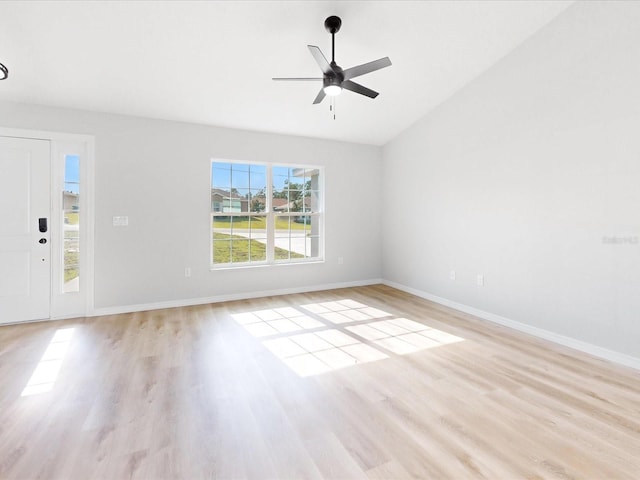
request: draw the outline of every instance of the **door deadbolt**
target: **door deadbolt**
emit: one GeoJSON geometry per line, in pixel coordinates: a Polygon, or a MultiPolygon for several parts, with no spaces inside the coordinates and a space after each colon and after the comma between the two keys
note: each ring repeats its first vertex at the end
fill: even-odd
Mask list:
{"type": "Polygon", "coordinates": [[[40,244],[45,244],[47,243],[47,239],[45,238],[41,238],[39,241],[40,244]]]}

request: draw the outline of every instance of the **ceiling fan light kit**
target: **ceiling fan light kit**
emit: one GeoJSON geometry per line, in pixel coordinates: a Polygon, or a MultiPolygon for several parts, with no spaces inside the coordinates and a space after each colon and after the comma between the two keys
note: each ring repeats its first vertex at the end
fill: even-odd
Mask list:
{"type": "Polygon", "coordinates": [[[305,78],[287,78],[277,77],[272,79],[278,81],[307,81],[322,80],[323,85],[312,104],[317,104],[321,103],[325,96],[335,97],[340,94],[343,90],[348,90],[372,98],[376,98],[379,93],[350,80],[353,78],[390,66],[392,61],[387,57],[383,58],[344,70],[335,62],[335,34],[339,32],[342,22],[340,18],[336,16],[329,16],[324,23],[325,29],[332,35],[332,61],[329,63],[318,46],[308,45],[310,52],[323,73],[323,77],[305,78]]]}
{"type": "Polygon", "coordinates": [[[339,95],[342,91],[342,87],[338,85],[331,85],[331,84],[323,87],[324,93],[328,96],[335,96],[339,95]]]}
{"type": "Polygon", "coordinates": [[[4,64],[0,63],[0,80],[4,80],[8,78],[8,69],[4,64]]]}

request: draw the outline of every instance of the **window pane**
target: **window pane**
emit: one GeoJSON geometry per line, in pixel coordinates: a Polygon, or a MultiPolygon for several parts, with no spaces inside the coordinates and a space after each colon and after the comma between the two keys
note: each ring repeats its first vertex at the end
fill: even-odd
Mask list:
{"type": "Polygon", "coordinates": [[[221,189],[217,189],[211,188],[211,212],[222,212],[223,198],[225,192],[221,189]]]}
{"type": "Polygon", "coordinates": [[[290,212],[298,212],[303,211],[304,205],[304,199],[302,191],[296,190],[289,190],[289,203],[288,207],[290,212]]]}
{"type": "Polygon", "coordinates": [[[248,167],[245,169],[239,169],[236,165],[232,166],[231,181],[231,187],[237,189],[245,188],[249,188],[249,174],[248,167]]]}
{"type": "Polygon", "coordinates": [[[249,189],[242,189],[236,189],[234,193],[239,203],[240,212],[249,212],[249,189]]]}
{"type": "Polygon", "coordinates": [[[272,171],[273,173],[273,178],[274,188],[278,189],[282,189],[288,181],[289,175],[289,168],[285,167],[275,166],[272,171]]]}
{"type": "Polygon", "coordinates": [[[216,232],[230,234],[232,225],[231,223],[232,219],[228,216],[214,216],[213,219],[213,226],[216,232]]]}
{"type": "Polygon", "coordinates": [[[231,248],[230,235],[218,233],[214,233],[213,250],[213,262],[220,264],[231,263],[231,248]]]}
{"type": "Polygon", "coordinates": [[[225,189],[212,188],[211,193],[211,208],[212,212],[217,213],[223,212],[224,213],[238,213],[242,211],[243,204],[241,195],[234,188],[225,190],[225,189]]]}
{"type": "Polygon", "coordinates": [[[267,237],[266,222],[266,217],[251,217],[249,223],[250,229],[249,233],[250,243],[249,247],[250,257],[250,261],[255,262],[261,262],[266,261],[267,257],[266,252],[267,237]]]}
{"type": "Polygon", "coordinates": [[[252,165],[250,169],[250,183],[249,187],[253,190],[262,190],[266,193],[266,166],[252,165]]]}
{"type": "Polygon", "coordinates": [[[274,256],[275,260],[286,260],[290,259],[290,251],[286,249],[281,248],[277,246],[275,248],[274,256]]]}
{"type": "Polygon", "coordinates": [[[277,216],[275,223],[275,237],[282,236],[287,236],[290,228],[290,224],[291,216],[277,216]]]}
{"type": "Polygon", "coordinates": [[[320,245],[321,239],[319,235],[311,235],[306,237],[306,243],[307,251],[306,255],[311,258],[316,258],[320,256],[320,245]]]}
{"type": "Polygon", "coordinates": [[[275,211],[286,211],[288,202],[288,192],[287,194],[289,179],[289,172],[288,168],[282,167],[273,167],[273,187],[272,204],[275,211]]]}
{"type": "Polygon", "coordinates": [[[320,202],[320,192],[317,190],[306,191],[307,198],[308,210],[305,211],[314,212],[319,212],[320,210],[319,206],[320,202]]]}
{"type": "Polygon", "coordinates": [[[254,248],[251,250],[251,261],[254,262],[262,262],[266,261],[266,245],[262,245],[261,247],[257,248],[258,249],[254,248]]]}
{"type": "Polygon", "coordinates": [[[260,241],[266,245],[267,234],[266,221],[266,217],[256,216],[250,218],[250,238],[260,241]]]}
{"type": "Polygon", "coordinates": [[[240,239],[234,236],[232,240],[232,247],[231,245],[232,253],[232,263],[241,263],[249,261],[249,254],[250,240],[242,238],[240,239]]]}
{"type": "Polygon", "coordinates": [[[248,174],[250,170],[250,165],[246,164],[232,163],[231,165],[232,171],[236,173],[236,174],[242,172],[242,173],[246,173],[248,174]]]}
{"type": "Polygon", "coordinates": [[[216,189],[229,190],[231,186],[231,169],[230,164],[226,163],[214,163],[212,170],[212,189],[216,189]]]}
{"type": "Polygon", "coordinates": [[[258,213],[266,211],[266,197],[264,189],[252,189],[250,192],[250,198],[249,207],[250,211],[258,213]]]}
{"type": "Polygon", "coordinates": [[[275,260],[280,260],[289,259],[291,247],[290,240],[290,223],[291,217],[287,216],[278,216],[275,221],[274,244],[275,249],[274,254],[275,260]]]}
{"type": "Polygon", "coordinates": [[[296,217],[290,216],[280,216],[276,218],[276,228],[274,238],[276,250],[275,260],[304,258],[307,250],[306,246],[305,227],[304,223],[296,223],[296,217]]]}
{"type": "Polygon", "coordinates": [[[80,225],[80,160],[78,155],[66,155],[64,169],[63,204],[63,252],[64,266],[63,293],[79,292],[79,281],[80,267],[79,263],[80,247],[79,229],[80,225]]]}

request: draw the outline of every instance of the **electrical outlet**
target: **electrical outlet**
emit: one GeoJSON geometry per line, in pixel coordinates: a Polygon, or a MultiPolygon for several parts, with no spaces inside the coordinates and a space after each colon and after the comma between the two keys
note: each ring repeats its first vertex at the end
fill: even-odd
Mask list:
{"type": "Polygon", "coordinates": [[[186,277],[190,277],[191,275],[191,269],[190,267],[186,267],[184,272],[185,276],[186,277]]]}
{"type": "Polygon", "coordinates": [[[456,272],[455,270],[451,270],[450,273],[450,280],[451,280],[455,281],[456,279],[456,272]]]}
{"type": "Polygon", "coordinates": [[[477,285],[482,287],[483,285],[484,287],[484,275],[480,274],[478,274],[477,277],[477,285]]]}

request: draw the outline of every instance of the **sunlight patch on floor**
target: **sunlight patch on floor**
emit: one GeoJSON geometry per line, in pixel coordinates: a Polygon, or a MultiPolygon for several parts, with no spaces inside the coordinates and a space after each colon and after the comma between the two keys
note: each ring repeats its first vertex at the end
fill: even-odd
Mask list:
{"type": "Polygon", "coordinates": [[[335,324],[341,324],[390,316],[391,314],[368,306],[352,300],[341,300],[341,301],[317,303],[313,304],[301,305],[301,308],[335,324]]]}
{"type": "Polygon", "coordinates": [[[293,308],[287,307],[285,308],[268,309],[258,311],[234,314],[233,318],[255,337],[261,337],[285,333],[307,330],[326,326],[321,322],[293,308]]]}
{"type": "Polygon", "coordinates": [[[300,376],[308,376],[389,357],[384,353],[363,343],[350,335],[335,329],[331,329],[310,333],[306,333],[264,341],[263,343],[275,356],[279,358],[300,376]]]}
{"type": "Polygon", "coordinates": [[[463,338],[432,328],[418,322],[403,318],[372,322],[364,324],[346,327],[347,330],[380,346],[394,353],[401,355],[438,346],[459,342],[464,340],[463,338]]]}
{"type": "Polygon", "coordinates": [[[60,368],[65,357],[72,337],[74,332],[74,328],[58,329],[48,345],[45,351],[20,396],[26,396],[48,392],[52,390],[57,379],[60,368]]]}
{"type": "Polygon", "coordinates": [[[462,338],[406,318],[397,318],[385,311],[348,299],[343,300],[300,305],[299,309],[292,307],[268,309],[231,314],[234,320],[245,328],[253,337],[263,338],[263,345],[297,374],[303,377],[334,371],[343,368],[390,358],[390,354],[403,355],[431,348],[463,341],[462,338]]]}

